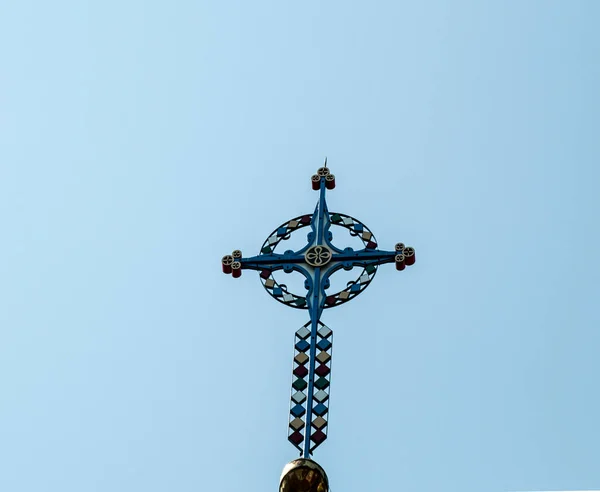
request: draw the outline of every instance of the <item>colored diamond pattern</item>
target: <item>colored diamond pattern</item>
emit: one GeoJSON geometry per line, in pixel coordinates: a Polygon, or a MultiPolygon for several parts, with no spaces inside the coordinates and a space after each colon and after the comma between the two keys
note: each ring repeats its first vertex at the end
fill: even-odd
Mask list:
{"type": "Polygon", "coordinates": [[[318,390],[314,395],[315,400],[321,403],[325,402],[328,398],[329,397],[328,393],[322,390],[318,390]]]}
{"type": "Polygon", "coordinates": [[[288,438],[293,444],[298,445],[303,441],[303,436],[300,432],[296,431],[297,432],[292,433],[288,438]]]}
{"type": "Polygon", "coordinates": [[[332,344],[327,339],[323,339],[318,342],[317,347],[321,350],[325,351],[329,350],[332,344]]]}
{"type": "Polygon", "coordinates": [[[297,392],[293,394],[292,399],[296,404],[302,404],[307,399],[306,394],[300,391],[297,391],[297,392]]]}
{"type": "Polygon", "coordinates": [[[324,440],[326,440],[327,435],[320,430],[317,430],[317,432],[313,433],[312,432],[311,439],[317,445],[321,444],[324,440]]]}
{"type": "Polygon", "coordinates": [[[301,378],[298,378],[292,385],[294,389],[295,389],[298,391],[302,391],[307,388],[307,384],[305,380],[301,378]]]}
{"type": "Polygon", "coordinates": [[[302,429],[305,425],[305,422],[300,418],[295,418],[289,423],[290,427],[296,431],[298,431],[302,429]]]}
{"type": "Polygon", "coordinates": [[[309,356],[304,353],[300,353],[296,355],[294,359],[298,364],[304,364],[309,360],[309,356]]]}
{"type": "Polygon", "coordinates": [[[313,408],[313,412],[318,416],[322,416],[327,413],[327,407],[322,403],[320,403],[313,408]]]}
{"type": "Polygon", "coordinates": [[[327,363],[331,358],[331,357],[327,352],[321,351],[316,357],[317,360],[321,363],[327,363]]]}
{"type": "Polygon", "coordinates": [[[296,335],[300,338],[304,340],[305,339],[310,335],[310,329],[309,331],[305,325],[304,327],[300,328],[296,333],[296,335]]]}
{"type": "Polygon", "coordinates": [[[326,338],[327,338],[331,335],[332,331],[331,329],[324,325],[319,328],[318,333],[321,337],[326,338]]]}
{"type": "Polygon", "coordinates": [[[308,324],[297,330],[295,347],[298,352],[294,357],[295,365],[293,372],[297,378],[292,385],[295,391],[292,395],[292,408],[290,412],[293,417],[290,423],[290,433],[289,440],[299,448],[300,444],[303,440],[302,431],[306,425],[302,417],[306,414],[305,402],[313,407],[314,416],[312,425],[314,434],[310,433],[313,444],[311,452],[327,438],[326,434],[322,429],[326,428],[327,422],[323,417],[329,411],[326,405],[329,395],[326,390],[330,384],[327,378],[331,369],[326,365],[332,356],[328,353],[332,346],[330,339],[333,330],[320,323],[317,331],[318,339],[317,347],[321,350],[316,358],[320,363],[315,370],[315,377],[319,377],[314,383],[315,390],[311,400],[303,391],[309,386],[305,379],[310,372],[305,365],[310,359],[306,352],[310,348],[308,324]]]}
{"type": "Polygon", "coordinates": [[[320,389],[318,390],[323,390],[328,387],[330,383],[329,382],[325,377],[320,377],[314,384],[316,388],[320,389]]]}
{"type": "Polygon", "coordinates": [[[292,416],[293,415],[298,418],[302,416],[303,416],[306,411],[304,407],[302,405],[298,404],[291,409],[292,416]]]}
{"type": "Polygon", "coordinates": [[[310,346],[310,344],[305,340],[300,340],[295,346],[296,350],[297,350],[300,352],[306,352],[310,346]]]}

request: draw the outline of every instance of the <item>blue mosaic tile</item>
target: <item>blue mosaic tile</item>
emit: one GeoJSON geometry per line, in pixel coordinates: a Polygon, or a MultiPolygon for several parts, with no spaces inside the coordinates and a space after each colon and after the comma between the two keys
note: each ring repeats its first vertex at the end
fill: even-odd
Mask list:
{"type": "Polygon", "coordinates": [[[321,350],[326,351],[330,348],[332,344],[326,339],[322,339],[317,345],[317,347],[321,350]]]}
{"type": "Polygon", "coordinates": [[[298,404],[291,409],[292,416],[293,414],[295,417],[299,417],[303,416],[306,410],[305,409],[302,405],[298,404]]]}
{"type": "Polygon", "coordinates": [[[327,413],[327,408],[324,404],[320,403],[313,408],[313,412],[318,416],[322,416],[327,413]]]}
{"type": "Polygon", "coordinates": [[[300,352],[305,352],[310,346],[310,344],[305,340],[300,340],[297,344],[296,342],[295,348],[300,352]]]}

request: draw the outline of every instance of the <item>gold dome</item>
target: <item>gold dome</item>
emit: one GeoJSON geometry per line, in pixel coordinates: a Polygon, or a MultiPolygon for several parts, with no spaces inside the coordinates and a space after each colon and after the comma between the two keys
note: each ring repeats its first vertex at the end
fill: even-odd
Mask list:
{"type": "Polygon", "coordinates": [[[328,492],[328,481],[326,473],[322,467],[312,460],[304,458],[300,458],[289,463],[285,466],[281,476],[279,488],[280,492],[328,492]]]}

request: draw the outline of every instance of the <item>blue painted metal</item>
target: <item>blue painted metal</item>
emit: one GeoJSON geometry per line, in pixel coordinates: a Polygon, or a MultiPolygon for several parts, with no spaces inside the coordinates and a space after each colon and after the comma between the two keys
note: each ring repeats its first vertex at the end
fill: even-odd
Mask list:
{"type": "MultiPolygon", "coordinates": [[[[304,431],[302,448],[300,444],[302,427],[298,429],[298,422],[290,423],[293,431],[289,439],[301,452],[304,458],[309,458],[314,449],[326,439],[323,433],[327,424],[324,420],[328,412],[330,366],[319,368],[320,377],[316,380],[317,356],[330,365],[331,331],[320,322],[323,310],[346,302],[362,292],[372,281],[379,265],[396,262],[397,269],[404,269],[404,245],[399,243],[394,251],[381,251],[373,234],[366,225],[347,215],[329,213],[326,201],[327,177],[330,171],[324,166],[316,174],[320,176],[319,189],[319,200],[312,214],[297,217],[279,226],[265,241],[258,256],[244,257],[237,251],[231,256],[223,257],[223,271],[229,274],[236,266],[234,262],[239,262],[238,268],[259,271],[263,286],[272,297],[288,306],[308,310],[311,321],[296,333],[297,339],[295,347],[298,354],[308,354],[308,375],[304,378],[297,378],[293,384],[291,416],[296,419],[304,418],[304,431]],[[326,292],[330,284],[329,277],[341,269],[350,270],[356,267],[362,268],[361,274],[343,290],[328,296],[326,292]],[[347,248],[341,249],[332,244],[333,235],[330,230],[332,225],[346,228],[352,236],[358,236],[363,242],[365,248],[358,250],[347,248]],[[272,273],[280,270],[289,273],[298,272],[305,277],[306,295],[289,292],[286,286],[277,282],[272,273]],[[274,253],[275,248],[294,232],[310,226],[306,245],[297,251],[288,250],[283,253],[274,253]],[[311,446],[311,438],[313,434],[313,415],[317,415],[318,436],[314,438],[315,444],[311,446]],[[323,247],[327,250],[323,256],[318,248],[315,254],[314,247],[323,247]],[[306,332],[310,323],[310,338],[306,332]],[[302,397],[307,386],[306,398],[302,397]],[[316,257],[324,263],[317,263],[316,257]]],[[[407,248],[406,266],[414,263],[414,250],[407,248]]],[[[306,370],[297,368],[296,374],[305,374],[306,370]]]]}

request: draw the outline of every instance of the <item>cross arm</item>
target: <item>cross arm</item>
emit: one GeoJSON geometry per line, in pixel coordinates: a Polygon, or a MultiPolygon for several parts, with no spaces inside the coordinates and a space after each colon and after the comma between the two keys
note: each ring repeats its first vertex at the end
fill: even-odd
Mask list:
{"type": "Polygon", "coordinates": [[[371,250],[365,249],[357,251],[348,248],[341,252],[332,255],[332,261],[340,262],[349,266],[358,266],[379,265],[387,263],[396,263],[397,270],[403,270],[406,265],[411,265],[415,263],[415,252],[414,248],[405,246],[401,243],[398,243],[393,251],[371,250]]]}
{"type": "Polygon", "coordinates": [[[282,254],[273,253],[269,254],[263,254],[251,257],[243,258],[240,250],[234,250],[231,255],[227,255],[222,258],[222,262],[223,272],[227,274],[231,273],[233,277],[238,278],[241,274],[241,270],[244,269],[259,270],[257,271],[268,270],[273,271],[287,268],[285,266],[299,264],[305,262],[304,255],[289,251],[282,254]]]}

